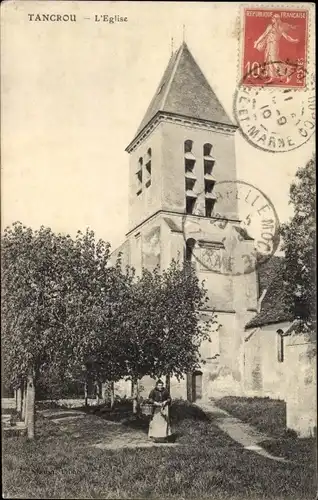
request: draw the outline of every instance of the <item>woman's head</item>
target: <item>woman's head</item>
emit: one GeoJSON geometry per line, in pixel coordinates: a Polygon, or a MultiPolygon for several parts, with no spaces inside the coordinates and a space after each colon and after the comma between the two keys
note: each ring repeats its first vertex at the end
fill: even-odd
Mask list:
{"type": "Polygon", "coordinates": [[[164,386],[163,382],[161,382],[163,381],[159,379],[156,384],[156,388],[160,390],[162,390],[164,386]]]}
{"type": "Polygon", "coordinates": [[[281,18],[280,20],[280,15],[278,14],[274,14],[272,17],[272,23],[275,25],[280,24],[281,18]]]}

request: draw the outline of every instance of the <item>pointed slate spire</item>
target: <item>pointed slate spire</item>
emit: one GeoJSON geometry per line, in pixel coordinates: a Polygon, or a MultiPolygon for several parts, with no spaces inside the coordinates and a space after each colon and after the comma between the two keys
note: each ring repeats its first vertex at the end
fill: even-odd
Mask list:
{"type": "Polygon", "coordinates": [[[195,60],[184,41],[178,50],[172,55],[154,96],[136,133],[135,138],[155,115],[159,111],[201,119],[228,125],[233,125],[195,60]]]}

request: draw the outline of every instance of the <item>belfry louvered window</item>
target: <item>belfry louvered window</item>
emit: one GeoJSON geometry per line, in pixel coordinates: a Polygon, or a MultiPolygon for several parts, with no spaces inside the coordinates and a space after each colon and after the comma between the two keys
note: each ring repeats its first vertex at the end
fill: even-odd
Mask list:
{"type": "Polygon", "coordinates": [[[151,177],[152,159],[152,151],[150,147],[147,151],[146,157],[145,160],[145,172],[146,176],[145,183],[146,188],[148,188],[151,184],[151,177]]]}
{"type": "Polygon", "coordinates": [[[141,158],[139,158],[138,162],[138,166],[136,174],[137,194],[138,197],[142,192],[142,175],[143,159],[141,158]]]}
{"type": "Polygon", "coordinates": [[[184,157],[185,179],[186,205],[186,213],[191,215],[194,211],[196,199],[195,188],[196,180],[195,169],[196,159],[192,151],[193,145],[193,141],[189,139],[184,142],[184,157]]]}
{"type": "Polygon", "coordinates": [[[185,172],[193,172],[196,160],[195,157],[192,152],[193,143],[194,142],[190,140],[186,140],[184,144],[184,158],[185,168],[185,172]]]}
{"type": "Polygon", "coordinates": [[[205,143],[203,147],[204,170],[204,175],[212,175],[212,171],[215,163],[215,159],[212,155],[212,145],[208,143],[205,143]]]}
{"type": "Polygon", "coordinates": [[[215,163],[215,159],[212,155],[212,145],[209,143],[205,143],[203,147],[203,154],[204,176],[205,200],[205,217],[212,217],[213,210],[216,200],[216,199],[213,193],[215,182],[214,176],[212,174],[213,168],[215,163]]]}

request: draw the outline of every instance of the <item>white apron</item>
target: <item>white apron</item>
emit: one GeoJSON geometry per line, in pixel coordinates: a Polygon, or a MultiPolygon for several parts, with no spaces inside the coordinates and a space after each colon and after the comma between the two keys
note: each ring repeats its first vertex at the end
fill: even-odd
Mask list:
{"type": "Polygon", "coordinates": [[[172,434],[171,429],[169,418],[169,408],[167,404],[164,408],[155,407],[153,416],[150,422],[148,436],[149,438],[158,439],[164,439],[172,434]]]}

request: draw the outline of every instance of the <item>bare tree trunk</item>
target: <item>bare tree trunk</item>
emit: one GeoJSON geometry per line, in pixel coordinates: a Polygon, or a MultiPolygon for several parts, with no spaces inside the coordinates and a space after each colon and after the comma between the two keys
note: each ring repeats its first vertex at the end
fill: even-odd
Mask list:
{"type": "Polygon", "coordinates": [[[167,376],[166,374],[166,388],[168,391],[169,393],[170,391],[170,386],[171,378],[169,373],[167,376]]]}
{"type": "Polygon", "coordinates": [[[96,404],[99,405],[100,403],[100,386],[99,381],[95,381],[95,388],[96,404]]]}
{"type": "Polygon", "coordinates": [[[87,381],[85,381],[84,386],[84,393],[85,407],[89,406],[88,405],[88,385],[87,381]]]}
{"type": "Polygon", "coordinates": [[[16,406],[19,419],[21,419],[22,415],[22,385],[21,383],[19,387],[16,391],[16,406]]]}
{"type": "Polygon", "coordinates": [[[35,435],[35,382],[34,377],[35,379],[33,372],[27,376],[27,387],[26,410],[26,419],[27,433],[28,439],[34,439],[35,435]]]}
{"type": "Polygon", "coordinates": [[[103,401],[105,402],[107,401],[108,391],[107,382],[103,382],[101,386],[101,390],[102,396],[103,401]]]}
{"type": "Polygon", "coordinates": [[[99,397],[102,401],[103,398],[102,389],[102,382],[99,381],[98,385],[99,397]]]}
{"type": "Polygon", "coordinates": [[[26,423],[26,411],[27,393],[27,386],[25,380],[23,383],[23,394],[22,411],[22,421],[25,421],[26,423]]]}
{"type": "Polygon", "coordinates": [[[138,413],[139,403],[139,383],[138,379],[134,379],[133,384],[133,414],[137,414],[138,413]]]}
{"type": "Polygon", "coordinates": [[[111,409],[113,409],[115,405],[115,395],[114,386],[114,382],[112,382],[114,381],[110,382],[110,403],[111,409]]]}

